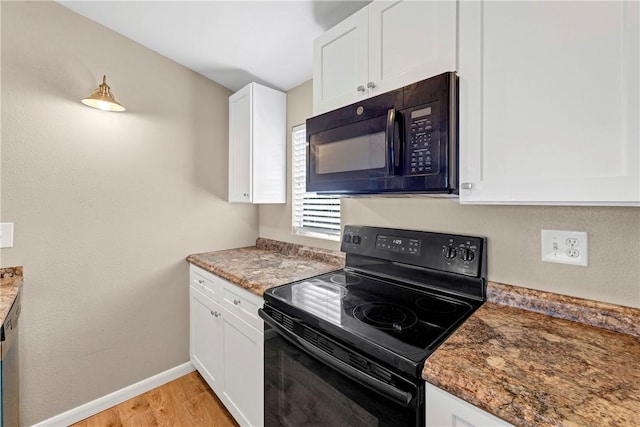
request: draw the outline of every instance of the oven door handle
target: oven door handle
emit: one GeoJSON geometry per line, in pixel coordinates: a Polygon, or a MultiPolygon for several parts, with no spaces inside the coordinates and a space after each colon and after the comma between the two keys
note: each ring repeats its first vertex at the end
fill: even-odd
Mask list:
{"type": "MultiPolygon", "coordinates": [[[[409,392],[402,391],[354,368],[342,361],[316,348],[299,337],[284,328],[278,323],[267,313],[263,310],[259,308],[259,314],[268,325],[274,329],[281,335],[335,370],[356,381],[381,394],[387,398],[404,407],[408,407],[413,399],[413,395],[409,392]]],[[[300,323],[297,318],[293,322],[300,323]]]]}

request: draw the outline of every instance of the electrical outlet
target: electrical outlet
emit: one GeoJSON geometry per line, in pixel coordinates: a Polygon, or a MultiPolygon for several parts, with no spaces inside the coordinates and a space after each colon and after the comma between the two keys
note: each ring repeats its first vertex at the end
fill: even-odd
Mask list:
{"type": "Polygon", "coordinates": [[[0,223],[0,248],[9,248],[13,247],[13,235],[14,223],[0,223]]]}
{"type": "Polygon", "coordinates": [[[580,266],[588,266],[588,236],[587,232],[568,231],[556,230],[544,230],[543,228],[541,235],[542,261],[566,264],[580,266]]]}

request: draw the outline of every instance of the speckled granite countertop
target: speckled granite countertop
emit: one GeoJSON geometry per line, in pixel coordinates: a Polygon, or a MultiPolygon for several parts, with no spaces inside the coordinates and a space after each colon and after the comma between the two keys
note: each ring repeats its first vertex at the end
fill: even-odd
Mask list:
{"type": "Polygon", "coordinates": [[[476,406],[517,426],[640,426],[640,310],[491,283],[488,288],[488,301],[467,320],[456,332],[431,355],[425,364],[423,374],[425,380],[476,406]]]}
{"type": "Polygon", "coordinates": [[[269,288],[300,280],[342,268],[344,264],[344,254],[336,252],[276,241],[262,238],[257,238],[256,246],[189,255],[187,261],[246,289],[260,296],[269,288]]]}
{"type": "Polygon", "coordinates": [[[16,267],[0,268],[0,326],[4,321],[9,311],[23,282],[23,270],[21,266],[16,267]]]}

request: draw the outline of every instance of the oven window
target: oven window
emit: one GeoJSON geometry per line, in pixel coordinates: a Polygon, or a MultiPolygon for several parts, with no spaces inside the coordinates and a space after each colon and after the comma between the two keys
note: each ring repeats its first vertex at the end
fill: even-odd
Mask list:
{"type": "Polygon", "coordinates": [[[274,329],[267,329],[265,324],[265,427],[361,427],[413,427],[422,426],[424,422],[424,406],[403,407],[334,370],[277,334],[274,329]]]}
{"type": "Polygon", "coordinates": [[[315,169],[317,174],[326,174],[362,170],[376,169],[385,167],[386,163],[386,150],[385,131],[372,134],[359,136],[334,142],[316,145],[316,162],[315,169]]]}

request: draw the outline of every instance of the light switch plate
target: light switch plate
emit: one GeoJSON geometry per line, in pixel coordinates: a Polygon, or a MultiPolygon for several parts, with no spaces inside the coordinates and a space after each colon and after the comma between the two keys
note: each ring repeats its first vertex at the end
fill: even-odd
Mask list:
{"type": "Polygon", "coordinates": [[[13,247],[14,223],[0,223],[0,248],[9,248],[13,247]]]}
{"type": "Polygon", "coordinates": [[[541,235],[542,261],[547,262],[561,263],[578,266],[588,266],[588,236],[587,232],[552,230],[543,230],[541,235]]]}

